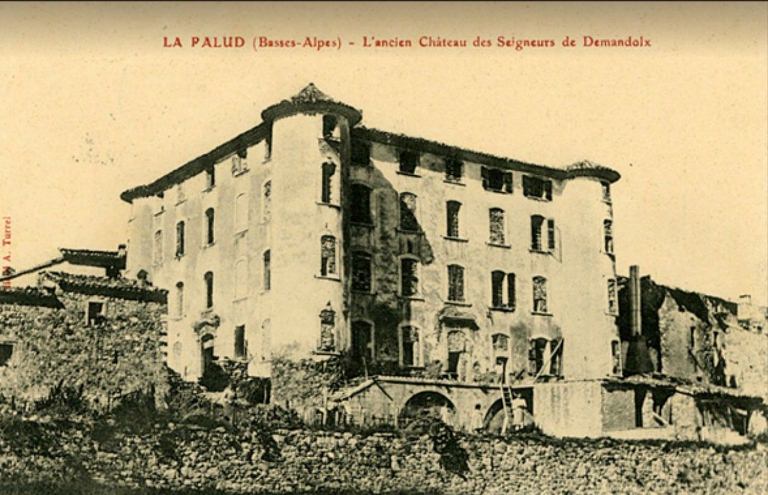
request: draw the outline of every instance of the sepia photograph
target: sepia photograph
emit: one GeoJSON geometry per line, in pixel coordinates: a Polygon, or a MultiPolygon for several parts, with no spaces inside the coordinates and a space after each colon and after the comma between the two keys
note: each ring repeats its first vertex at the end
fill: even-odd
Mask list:
{"type": "Polygon", "coordinates": [[[393,494],[768,493],[768,2],[252,2],[32,2],[0,4],[0,393],[0,494],[102,495],[393,494]]]}

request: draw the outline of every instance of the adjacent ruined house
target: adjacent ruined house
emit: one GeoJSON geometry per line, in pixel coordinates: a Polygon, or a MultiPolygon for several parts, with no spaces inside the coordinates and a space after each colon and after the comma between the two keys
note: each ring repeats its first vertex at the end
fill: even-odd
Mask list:
{"type": "Polygon", "coordinates": [[[40,267],[21,271],[14,276],[36,273],[37,285],[0,289],[0,394],[7,400],[28,405],[50,398],[52,394],[76,394],[97,408],[106,409],[115,405],[123,397],[137,393],[157,394],[160,400],[166,381],[165,362],[165,333],[164,328],[166,292],[139,280],[124,279],[119,273],[125,262],[125,251],[101,251],[62,249],[61,256],[42,266],[65,264],[72,268],[104,270],[104,275],[85,274],[66,271],[40,271],[40,267]]]}

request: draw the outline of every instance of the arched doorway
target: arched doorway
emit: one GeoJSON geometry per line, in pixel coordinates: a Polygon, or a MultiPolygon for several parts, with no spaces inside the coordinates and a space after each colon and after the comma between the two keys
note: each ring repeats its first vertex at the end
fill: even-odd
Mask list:
{"type": "Polygon", "coordinates": [[[450,399],[438,392],[432,391],[425,391],[417,393],[408,399],[399,414],[399,424],[406,427],[409,424],[417,420],[439,419],[450,425],[455,425],[457,418],[456,408],[450,399]]]}

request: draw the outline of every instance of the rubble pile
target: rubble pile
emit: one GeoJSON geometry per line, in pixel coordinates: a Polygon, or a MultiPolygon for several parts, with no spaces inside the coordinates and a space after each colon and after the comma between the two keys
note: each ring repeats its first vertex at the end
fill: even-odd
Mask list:
{"type": "Polygon", "coordinates": [[[558,440],[537,436],[520,436],[506,440],[492,437],[456,436],[457,441],[466,454],[468,470],[459,472],[446,469],[433,439],[427,434],[409,436],[392,433],[375,433],[366,436],[349,432],[278,430],[272,433],[237,430],[221,426],[210,428],[171,425],[153,433],[117,435],[108,441],[98,441],[76,425],[51,425],[45,433],[36,432],[44,442],[54,430],[57,437],[48,448],[41,448],[40,442],[23,442],[5,435],[0,435],[0,487],[46,483],[58,484],[87,483],[102,487],[121,487],[165,493],[200,490],[223,493],[358,492],[455,493],[590,493],[595,492],[650,493],[724,493],[729,492],[768,493],[768,448],[762,443],[739,448],[668,442],[622,442],[611,440],[558,440]]]}

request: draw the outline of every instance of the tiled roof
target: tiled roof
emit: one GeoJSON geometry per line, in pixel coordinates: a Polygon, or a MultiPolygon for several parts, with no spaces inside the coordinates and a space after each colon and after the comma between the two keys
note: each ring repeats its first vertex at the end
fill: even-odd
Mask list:
{"type": "Polygon", "coordinates": [[[38,306],[56,308],[64,307],[55,295],[43,289],[36,287],[15,287],[13,288],[0,288],[0,304],[13,304],[29,306],[38,306]]]}
{"type": "Polygon", "coordinates": [[[166,290],[144,285],[140,280],[76,274],[53,271],[47,271],[40,274],[41,280],[47,280],[56,284],[64,291],[68,291],[91,295],[101,295],[124,299],[139,300],[165,303],[167,294],[166,290]]]}
{"type": "Polygon", "coordinates": [[[449,145],[436,141],[357,126],[363,114],[357,109],[333,99],[311,83],[297,94],[265,109],[261,114],[263,122],[208,152],[192,160],[150,183],[125,190],[120,197],[127,202],[132,202],[135,198],[154,196],[200,173],[230,154],[241,151],[265,139],[271,131],[272,122],[275,118],[299,112],[320,113],[328,112],[343,114],[349,121],[353,137],[409,148],[478,163],[552,177],[558,179],[565,179],[583,176],[595,176],[613,182],[619,179],[620,175],[612,169],[586,161],[579,162],[567,168],[561,168],[534,164],[449,145]]]}
{"type": "Polygon", "coordinates": [[[60,248],[59,250],[65,261],[75,265],[80,265],[106,267],[114,267],[120,269],[124,269],[126,265],[126,257],[125,252],[115,251],[94,250],[82,249],[60,248]]]}

